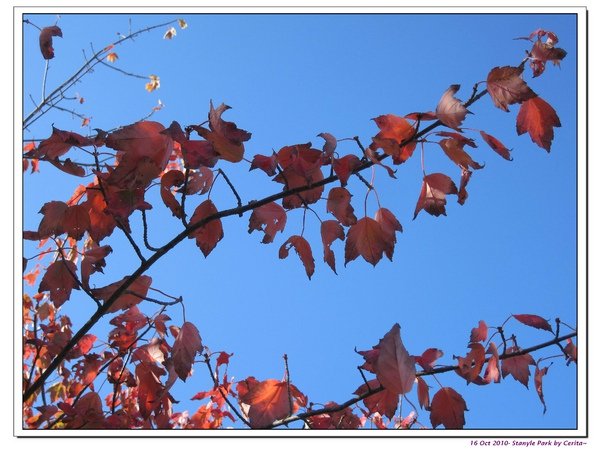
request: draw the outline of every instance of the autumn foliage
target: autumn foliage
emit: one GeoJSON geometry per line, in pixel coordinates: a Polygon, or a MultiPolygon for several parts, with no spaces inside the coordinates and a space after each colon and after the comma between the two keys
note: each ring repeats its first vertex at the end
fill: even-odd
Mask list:
{"type": "MultiPolygon", "coordinates": [[[[396,179],[396,168],[418,155],[424,146],[436,146],[457,168],[457,173],[423,172],[420,192],[414,199],[414,220],[421,214],[446,215],[448,201],[467,202],[469,180],[485,167],[469,155],[479,139],[504,160],[511,160],[510,150],[496,137],[483,130],[466,129],[470,106],[486,97],[503,113],[516,108],[516,133],[529,135],[532,142],[550,153],[555,131],[562,124],[555,109],[529,86],[523,76],[528,65],[534,78],[544,74],[548,61],[557,64],[568,54],[558,47],[555,33],[538,29],[527,38],[532,43],[525,59],[515,66],[492,67],[482,89],[478,83],[470,96],[455,83],[442,93],[435,109],[401,115],[387,114],[374,118],[374,133],[366,146],[358,137],[351,138],[356,152],[342,156],[336,151],[341,139],[323,131],[318,146],[308,142],[287,145],[269,154],[249,154],[250,133],[227,119],[228,105],[209,103],[206,122],[186,125],[145,120],[88,136],[52,127],[47,138],[37,144],[24,143],[23,169],[62,170],[62,177],[81,180],[70,198],[41,204],[38,229],[23,231],[23,239],[39,242],[48,258],[43,266],[28,267],[33,257],[23,259],[24,282],[33,292],[23,294],[23,427],[33,429],[205,429],[225,427],[273,428],[297,422],[310,429],[464,428],[468,406],[458,390],[440,383],[435,374],[453,373],[468,384],[489,385],[511,378],[527,387],[532,384],[545,408],[542,383],[550,367],[533,358],[533,350],[517,345],[518,327],[536,328],[545,346],[559,346],[567,364],[577,363],[576,331],[562,336],[560,326],[530,312],[510,315],[504,324],[487,324],[483,318],[474,328],[463,331],[467,345],[452,358],[439,348],[406,349],[398,322],[373,339],[373,347],[356,351],[360,374],[350,399],[339,403],[314,398],[290,381],[286,357],[282,376],[260,380],[250,375],[235,382],[227,370],[232,353],[209,351],[192,319],[175,325],[166,311],[184,300],[165,293],[154,286],[148,269],[174,247],[192,240],[206,259],[226,239],[222,218],[238,216],[247,221],[248,231],[264,244],[276,244],[278,258],[296,258],[309,279],[326,265],[334,272],[360,258],[375,267],[384,257],[391,261],[402,225],[392,210],[380,204],[372,217],[357,211],[347,181],[354,176],[366,185],[368,193],[375,189],[360,173],[373,166],[396,179]],[[243,204],[234,184],[219,166],[220,161],[246,165],[256,178],[274,182],[272,195],[243,204]],[[105,284],[97,276],[112,260],[111,238],[117,233],[125,236],[140,260],[126,277],[105,284]],[[166,207],[179,227],[163,246],[153,247],[147,240],[146,213],[166,207]],[[213,388],[193,395],[200,404],[195,412],[178,411],[171,387],[192,377],[208,376],[213,388]],[[289,231],[289,211],[297,209],[313,213],[317,204],[323,205],[327,219],[320,220],[320,243],[310,241],[303,231],[289,231]],[[97,309],[77,332],[60,309],[75,293],[91,298],[97,309]],[[211,199],[211,187],[218,177],[225,179],[237,200],[237,208],[223,209],[211,199]],[[129,220],[137,214],[143,218],[144,236],[134,236],[129,220]],[[96,336],[94,326],[101,321],[111,327],[107,337],[96,336]],[[144,314],[139,306],[144,302],[157,305],[156,314],[144,314]],[[158,190],[163,204],[149,203],[149,190],[158,190]],[[104,383],[111,384],[111,393],[101,399],[97,388],[104,383]],[[410,410],[398,408],[403,398],[416,400],[410,410]],[[332,243],[342,240],[345,251],[337,256],[332,243]],[[113,155],[107,163],[99,160],[100,153],[113,155]]],[[[40,29],[40,48],[43,59],[54,58],[53,37],[64,37],[58,25],[40,29]]],[[[118,59],[111,45],[97,54],[112,64],[118,59]]],[[[172,39],[177,30],[170,28],[164,38],[172,39]]]]}

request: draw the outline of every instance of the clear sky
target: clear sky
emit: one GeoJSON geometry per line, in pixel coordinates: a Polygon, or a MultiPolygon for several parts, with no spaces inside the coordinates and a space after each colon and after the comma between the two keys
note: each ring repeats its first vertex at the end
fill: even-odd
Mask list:
{"type": "MultiPolygon", "coordinates": [[[[278,249],[288,236],[302,232],[302,211],[290,211],[285,231],[270,245],[260,244],[260,233],[247,234],[248,215],[223,220],[225,237],[206,260],[190,239],[150,269],[153,286],[185,299],[186,318],[198,326],[205,346],[234,354],[228,371],[237,381],[251,375],[259,379],[284,377],[283,353],[288,355],[292,382],[315,403],[349,400],[362,380],[356,368],[363,359],[353,351],[372,348],[397,321],[401,326],[403,342],[412,355],[436,346],[446,353],[440,363],[453,364],[452,355],[466,355],[470,330],[482,319],[490,326],[501,325],[510,314],[530,313],[576,325],[576,156],[576,99],[577,23],[574,15],[494,14],[407,15],[403,14],[261,15],[63,15],[58,20],[64,36],[53,41],[57,57],[49,62],[48,91],[81,66],[83,57],[115,40],[118,34],[181,17],[190,25],[172,40],[164,40],[160,29],[114,50],[120,56],[115,66],[128,72],[159,75],[162,87],[151,93],[144,91],[144,82],[100,66],[73,90],[86,99],[75,110],[92,118],[89,127],[81,128],[81,120],[66,113],[51,113],[27,131],[25,138],[45,138],[51,134],[51,125],[84,134],[132,123],[144,116],[160,101],[166,106],[152,117],[162,123],[198,124],[206,120],[210,100],[233,107],[222,117],[253,133],[246,147],[246,158],[310,140],[317,149],[323,145],[317,134],[328,131],[338,138],[357,136],[366,144],[379,131],[371,119],[380,115],[434,110],[440,96],[452,84],[463,85],[456,97],[466,101],[474,83],[484,80],[492,67],[519,64],[530,44],[517,39],[539,28],[555,32],[568,55],[558,68],[549,64],[543,76],[532,80],[529,68],[524,79],[556,109],[561,121],[550,154],[514,131],[518,105],[508,114],[494,107],[488,96],[471,107],[464,126],[494,134],[512,151],[513,162],[501,159],[472,131],[480,146],[469,153],[486,167],[472,175],[467,203],[462,207],[450,195],[446,217],[431,217],[423,211],[412,221],[422,177],[420,153],[398,168],[395,181],[376,168],[374,180],[382,206],[392,210],[405,228],[396,245],[393,262],[384,259],[374,268],[361,259],[343,266],[343,245],[336,241],[337,277],[322,261],[319,221],[308,213],[305,235],[312,245],[317,271],[309,281],[295,253],[279,261],[278,249]]],[[[576,368],[556,358],[543,382],[548,410],[544,416],[531,379],[529,391],[509,377],[496,386],[472,386],[453,374],[437,377],[443,385],[456,388],[468,403],[467,427],[478,429],[551,429],[576,427],[576,368]]],[[[79,181],[66,178],[49,165],[41,165],[41,173],[24,177],[24,229],[37,229],[41,216],[37,212],[46,201],[68,199],[79,181]]],[[[44,63],[39,53],[37,29],[24,26],[24,109],[27,114],[40,96],[44,63]]],[[[248,164],[219,163],[246,202],[281,190],[260,171],[248,172],[248,164]]],[[[91,282],[100,287],[122,278],[137,266],[132,250],[119,235],[102,241],[114,247],[104,274],[95,275],[91,282]]],[[[181,230],[181,225],[162,204],[155,188],[150,215],[150,241],[159,246],[181,230]]],[[[200,364],[192,378],[173,387],[178,409],[196,410],[200,403],[188,401],[196,392],[210,389],[211,380],[200,364]]],[[[447,173],[458,185],[460,170],[445,158],[437,145],[425,146],[426,171],[447,173]]],[[[76,291],[64,308],[77,328],[92,310],[91,301],[76,291]]],[[[523,348],[552,338],[548,332],[528,329],[512,321],[507,325],[523,348]]],[[[221,179],[210,197],[221,210],[235,206],[235,199],[221,179]]],[[[351,181],[356,217],[364,216],[365,185],[351,181]]],[[[27,17],[41,27],[55,24],[57,16],[35,15],[27,17]]],[[[339,142],[339,154],[358,153],[353,142],[339,142]]],[[[378,205],[370,194],[365,212],[372,217],[378,205]]],[[[174,324],[182,325],[181,308],[169,310],[174,324]]],[[[430,427],[429,413],[418,409],[419,421],[430,427]]],[[[316,207],[322,220],[329,219],[324,203],[316,207]]],[[[135,213],[131,224],[139,231],[139,213],[135,213]]],[[[35,253],[35,247],[25,244],[25,255],[35,253]]],[[[91,330],[102,337],[103,324],[91,330]]],[[[417,405],[415,391],[408,396],[417,405]]]]}

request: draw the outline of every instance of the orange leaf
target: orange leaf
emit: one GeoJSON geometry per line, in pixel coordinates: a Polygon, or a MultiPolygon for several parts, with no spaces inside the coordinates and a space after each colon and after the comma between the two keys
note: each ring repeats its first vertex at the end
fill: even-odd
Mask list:
{"type": "Polygon", "coordinates": [[[254,209],[249,220],[249,227],[248,232],[251,233],[255,230],[262,231],[265,233],[261,243],[272,243],[277,232],[282,232],[285,227],[287,219],[287,215],[284,209],[279,204],[272,202],[254,209]]]}
{"type": "Polygon", "coordinates": [[[41,30],[40,34],[39,39],[40,50],[44,59],[48,60],[54,58],[54,50],[52,44],[52,40],[53,36],[63,37],[62,30],[57,26],[51,26],[49,27],[45,27],[41,30]]]}
{"type": "Polygon", "coordinates": [[[460,89],[460,85],[454,85],[450,86],[443,94],[436,108],[436,116],[443,124],[449,127],[460,131],[460,127],[466,115],[469,111],[464,107],[461,101],[454,97],[454,94],[460,89]]]}
{"type": "Polygon", "coordinates": [[[416,371],[414,357],[409,355],[402,342],[400,335],[400,326],[396,323],[392,328],[380,341],[377,347],[379,350],[379,354],[373,365],[377,378],[386,389],[398,394],[406,394],[411,390],[414,384],[416,371]]]}
{"type": "Polygon", "coordinates": [[[379,116],[373,119],[381,131],[373,138],[374,150],[379,148],[383,149],[384,153],[392,156],[394,164],[401,164],[411,157],[416,147],[416,142],[412,141],[415,131],[414,127],[404,118],[390,114],[379,116]]]}
{"type": "Polygon", "coordinates": [[[547,374],[549,367],[545,367],[541,369],[536,365],[534,377],[534,382],[537,393],[544,407],[543,411],[544,415],[547,409],[544,398],[542,382],[542,378],[547,374]]]}
{"type": "Polygon", "coordinates": [[[113,63],[118,59],[118,57],[117,53],[111,52],[106,57],[108,62],[113,63]]]}
{"type": "Polygon", "coordinates": [[[488,349],[486,353],[493,355],[489,359],[487,365],[484,375],[484,381],[487,383],[492,383],[490,382],[499,383],[500,381],[500,373],[499,368],[500,362],[498,353],[497,348],[494,342],[490,342],[488,349]]]}
{"type": "Polygon", "coordinates": [[[457,357],[458,361],[458,368],[456,369],[456,373],[467,380],[467,383],[474,382],[478,383],[481,382],[480,373],[485,362],[485,348],[479,343],[471,343],[468,347],[472,350],[464,357],[457,357]]]}
{"type": "Polygon", "coordinates": [[[483,131],[480,131],[481,136],[490,147],[497,153],[505,159],[510,161],[513,159],[510,155],[510,150],[505,147],[503,143],[493,136],[488,134],[483,131]]]}
{"type": "Polygon", "coordinates": [[[396,242],[396,232],[398,231],[402,232],[402,227],[400,223],[391,211],[385,208],[379,208],[375,214],[375,221],[379,223],[381,226],[382,231],[387,241],[391,241],[394,245],[391,246],[391,251],[389,248],[385,250],[386,256],[392,261],[394,246],[396,242]]]}
{"type": "MultiPolygon", "coordinates": [[[[196,244],[200,249],[206,258],[210,254],[217,244],[224,236],[221,220],[219,219],[215,219],[201,226],[191,233],[188,237],[196,239],[196,244]]],[[[196,209],[190,220],[190,225],[192,225],[218,213],[217,208],[211,200],[206,200],[196,208],[196,209]]]]}
{"type": "Polygon", "coordinates": [[[508,105],[517,103],[521,103],[529,99],[536,97],[536,95],[529,87],[521,77],[523,71],[522,67],[503,66],[505,67],[496,67],[489,72],[487,79],[487,89],[495,105],[504,111],[508,111],[508,105]]]}
{"type": "Polygon", "coordinates": [[[314,273],[315,268],[315,264],[310,245],[302,236],[294,235],[289,238],[279,249],[279,258],[284,259],[288,257],[290,247],[294,247],[294,248],[305,268],[306,273],[309,279],[311,278],[314,273]]]}
{"type": "Polygon", "coordinates": [[[470,167],[474,169],[480,169],[484,167],[473,160],[469,154],[464,151],[463,144],[459,141],[455,139],[442,139],[439,143],[443,150],[446,155],[455,163],[462,169],[466,170],[470,167]]]}
{"type": "Polygon", "coordinates": [[[201,338],[197,329],[191,322],[185,322],[180,329],[179,333],[173,345],[172,352],[172,357],[175,371],[181,380],[185,381],[190,373],[196,354],[201,352],[203,348],[201,338]]]}
{"type": "Polygon", "coordinates": [[[345,226],[350,226],[356,223],[357,219],[354,214],[354,210],[350,203],[350,200],[352,196],[344,187],[335,187],[330,190],[327,201],[327,211],[332,213],[341,224],[345,226]]]}
{"type": "Polygon", "coordinates": [[[381,259],[384,253],[389,256],[393,254],[394,242],[384,231],[380,223],[369,217],[364,217],[351,226],[348,231],[345,248],[345,266],[349,262],[355,259],[360,255],[369,263],[375,266],[381,259]]]}
{"type": "Polygon", "coordinates": [[[350,154],[338,159],[336,158],[333,159],[333,169],[335,173],[338,177],[342,186],[346,186],[348,180],[353,171],[361,165],[360,159],[355,155],[350,154]]]}
{"type": "MultiPolygon", "coordinates": [[[[391,420],[395,414],[398,407],[399,399],[399,394],[388,389],[384,389],[363,399],[363,403],[367,408],[370,414],[378,413],[387,417],[391,420]]],[[[382,385],[376,380],[372,380],[360,386],[354,393],[355,395],[360,396],[379,388],[382,385]]]]}
{"type": "Polygon", "coordinates": [[[559,118],[552,106],[539,97],[535,97],[526,101],[521,106],[517,118],[517,131],[518,135],[528,132],[533,142],[550,152],[552,141],[554,137],[554,132],[553,127],[561,127],[561,123],[559,118]]]}
{"type": "Polygon", "coordinates": [[[460,394],[450,387],[444,387],[437,391],[432,400],[430,410],[431,411],[430,418],[433,427],[435,428],[441,424],[447,429],[462,429],[465,424],[464,412],[468,410],[466,403],[460,394]]]}

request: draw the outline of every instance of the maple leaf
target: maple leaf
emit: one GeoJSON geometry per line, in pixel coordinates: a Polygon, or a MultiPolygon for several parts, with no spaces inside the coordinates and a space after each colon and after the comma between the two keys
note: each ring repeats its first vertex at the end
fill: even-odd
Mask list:
{"type": "Polygon", "coordinates": [[[76,273],[77,269],[74,263],[68,260],[58,260],[49,265],[39,285],[38,292],[50,291],[50,299],[57,308],[66,302],[69,298],[73,289],[80,290],[79,284],[76,278],[76,273]]]}
{"type": "Polygon", "coordinates": [[[284,209],[278,204],[273,202],[254,208],[249,220],[249,227],[248,232],[251,233],[255,230],[262,231],[265,233],[261,243],[272,243],[277,232],[282,232],[285,227],[287,219],[287,215],[284,209]]]}
{"type": "MultiPolygon", "coordinates": [[[[197,193],[202,194],[207,193],[210,189],[212,185],[214,178],[213,171],[206,167],[201,167],[196,171],[190,172],[187,184],[186,195],[192,195],[197,193]]],[[[177,191],[182,193],[183,189],[182,188],[177,191]]]]}
{"type": "Polygon", "coordinates": [[[164,203],[171,211],[174,216],[180,218],[183,216],[183,210],[181,206],[174,196],[170,189],[174,186],[181,186],[184,182],[184,174],[178,170],[170,170],[161,176],[161,190],[160,188],[161,197],[164,203]]]}
{"type": "Polygon", "coordinates": [[[453,389],[449,387],[445,387],[438,390],[431,401],[430,412],[431,410],[430,418],[433,428],[442,425],[447,429],[463,429],[465,424],[464,412],[468,410],[466,403],[461,395],[453,389]]]}
{"type": "Polygon", "coordinates": [[[342,187],[346,186],[348,180],[353,171],[357,169],[361,164],[360,159],[355,155],[350,154],[338,159],[339,158],[333,158],[333,169],[336,175],[339,179],[342,187]]]}
{"type": "Polygon", "coordinates": [[[547,320],[537,315],[529,314],[513,314],[512,316],[520,322],[524,324],[534,328],[541,329],[551,332],[553,331],[550,325],[547,320]]]}
{"type": "Polygon", "coordinates": [[[477,327],[472,329],[470,337],[470,343],[478,342],[487,340],[488,332],[488,327],[484,320],[480,320],[477,327]]]}
{"type": "Polygon", "coordinates": [[[275,154],[268,156],[258,154],[254,156],[249,170],[259,169],[266,173],[269,176],[275,176],[277,172],[277,157],[275,154]]]}
{"type": "Polygon", "coordinates": [[[555,65],[559,65],[561,60],[568,54],[564,49],[556,47],[555,46],[558,42],[558,37],[552,32],[540,29],[535,31],[527,38],[521,38],[531,40],[537,35],[537,40],[528,54],[531,69],[532,69],[534,78],[540,75],[544,72],[546,63],[550,61],[555,65]],[[546,37],[546,41],[542,41],[542,37],[546,37]]]}
{"type": "Polygon", "coordinates": [[[414,356],[415,362],[421,366],[425,371],[429,371],[433,370],[433,365],[437,359],[441,358],[444,354],[442,350],[435,348],[429,348],[423,352],[421,356],[414,356]]]}
{"type": "Polygon", "coordinates": [[[196,169],[203,167],[214,167],[219,159],[219,155],[215,150],[212,144],[208,141],[186,140],[181,143],[181,149],[183,156],[185,168],[196,169]]]}
{"type": "Polygon", "coordinates": [[[86,206],[82,204],[83,205],[73,205],[68,207],[63,216],[63,227],[68,236],[76,240],[80,240],[89,229],[91,224],[89,214],[86,206]]]}
{"type": "Polygon", "coordinates": [[[87,288],[89,287],[89,279],[90,275],[96,272],[100,272],[103,273],[103,269],[106,265],[105,258],[112,252],[112,248],[107,245],[105,246],[96,246],[84,252],[81,264],[81,277],[82,285],[87,288]]]}
{"type": "Polygon", "coordinates": [[[553,127],[561,127],[561,122],[555,110],[545,101],[539,97],[535,97],[524,102],[521,106],[517,118],[517,134],[520,135],[526,132],[531,136],[532,141],[549,153],[554,135],[553,127]]]}
{"type": "MultiPolygon", "coordinates": [[[[527,389],[530,374],[529,365],[536,365],[531,355],[527,353],[525,354],[506,358],[502,360],[502,366],[501,370],[503,379],[510,374],[516,380],[523,384],[527,389]]],[[[508,356],[515,352],[519,352],[520,348],[514,346],[506,349],[505,355],[508,356]]]]}
{"type": "Polygon", "coordinates": [[[466,137],[462,134],[456,132],[442,131],[434,133],[438,136],[446,137],[451,138],[459,142],[463,146],[467,145],[473,148],[477,148],[476,142],[471,138],[466,137]]]}
{"type": "Polygon", "coordinates": [[[423,178],[423,182],[420,195],[415,210],[413,220],[417,217],[418,213],[423,209],[433,216],[446,215],[445,207],[447,194],[458,194],[457,188],[453,181],[446,175],[441,173],[428,174],[423,178]]]}
{"type": "Polygon", "coordinates": [[[416,132],[413,126],[404,118],[390,114],[378,116],[374,120],[380,131],[373,139],[374,150],[381,148],[385,154],[392,156],[394,164],[401,164],[411,157],[416,147],[416,142],[412,140],[416,132]]]}
{"type": "Polygon", "coordinates": [[[107,61],[111,63],[115,63],[118,58],[118,57],[117,53],[111,52],[106,57],[107,61]]]}
{"type": "Polygon", "coordinates": [[[529,87],[521,77],[523,71],[522,67],[503,66],[505,67],[496,67],[491,70],[487,78],[487,89],[495,105],[504,111],[508,111],[508,106],[516,103],[520,103],[538,96],[529,87]]]}
{"type": "Polygon", "coordinates": [[[160,78],[156,75],[151,74],[148,77],[150,81],[145,84],[145,88],[148,92],[152,92],[160,87],[160,78]]]}
{"type": "Polygon", "coordinates": [[[374,266],[380,261],[384,253],[388,256],[393,254],[394,242],[384,230],[379,222],[369,217],[364,217],[351,226],[347,234],[345,249],[345,265],[357,258],[360,254],[366,261],[374,266]]]}
{"type": "Polygon", "coordinates": [[[481,130],[480,133],[485,142],[497,153],[505,159],[511,161],[513,158],[509,155],[511,150],[507,149],[503,143],[493,136],[488,134],[481,130]]]}
{"type": "Polygon", "coordinates": [[[417,393],[419,404],[424,410],[429,410],[430,406],[429,386],[427,384],[421,377],[417,377],[417,393]]]}
{"type": "Polygon", "coordinates": [[[460,88],[460,85],[455,84],[450,86],[444,93],[439,101],[436,110],[436,117],[445,125],[460,131],[460,127],[467,114],[469,112],[459,99],[453,97],[460,88]]]}
{"type": "Polygon", "coordinates": [[[471,343],[468,347],[472,350],[464,357],[457,357],[458,361],[458,366],[456,370],[456,373],[467,380],[467,383],[480,381],[480,373],[485,362],[485,348],[479,343],[471,343]]]}
{"type": "Polygon", "coordinates": [[[139,168],[140,162],[147,158],[153,162],[155,166],[150,179],[157,177],[163,171],[167,164],[173,149],[173,140],[168,136],[160,132],[165,129],[163,125],[157,122],[151,121],[141,121],[131,125],[125,126],[114,132],[107,135],[105,145],[118,151],[117,157],[120,164],[126,164],[139,173],[139,168]],[[126,160],[122,160],[126,154],[128,156],[126,160]]]}
{"type": "Polygon", "coordinates": [[[448,157],[451,160],[461,168],[461,169],[466,170],[470,167],[474,169],[480,169],[484,167],[473,160],[469,154],[464,151],[463,144],[459,141],[455,139],[444,139],[439,142],[439,144],[444,152],[448,157]]]}
{"type": "Polygon", "coordinates": [[[577,362],[577,347],[570,338],[568,339],[567,340],[567,344],[565,347],[564,351],[567,362],[566,364],[568,365],[572,362],[578,363],[577,362]]]}
{"type": "MultiPolygon", "coordinates": [[[[107,310],[108,313],[115,312],[122,309],[126,309],[138,304],[145,298],[146,298],[147,292],[152,282],[152,278],[145,275],[140,275],[125,291],[125,292],[118,297],[107,310]]],[[[123,279],[101,288],[92,289],[91,291],[95,298],[102,300],[106,303],[129,277],[124,277],[123,279]]]]}
{"type": "Polygon", "coordinates": [[[350,200],[352,196],[348,190],[342,187],[334,187],[329,192],[327,203],[327,211],[332,213],[341,224],[345,226],[350,226],[356,223],[357,219],[354,213],[354,208],[350,205],[350,200]]]}
{"type": "MultiPolygon", "coordinates": [[[[378,413],[387,417],[391,420],[393,418],[398,407],[399,399],[399,394],[388,389],[384,389],[363,399],[363,402],[370,414],[378,413]]],[[[353,393],[358,396],[361,396],[374,390],[379,389],[381,385],[379,381],[375,380],[371,380],[361,386],[353,393]]]]}
{"type": "Polygon", "coordinates": [[[497,348],[494,342],[490,342],[490,343],[486,352],[488,354],[492,354],[488,361],[486,369],[484,374],[484,378],[485,383],[492,383],[490,382],[499,383],[500,381],[500,373],[499,368],[500,362],[498,353],[497,348]]]}
{"type": "Polygon", "coordinates": [[[548,373],[549,366],[545,367],[541,369],[536,365],[534,376],[534,384],[538,395],[543,406],[543,411],[544,415],[547,410],[546,404],[544,398],[542,382],[543,377],[548,373]]]}
{"type": "Polygon", "coordinates": [[[88,208],[88,212],[90,219],[89,235],[94,241],[98,243],[107,236],[111,235],[117,224],[114,217],[107,212],[107,206],[106,202],[98,184],[91,184],[87,186],[86,191],[87,200],[83,204],[88,208]]]}
{"type": "Polygon", "coordinates": [[[181,380],[185,381],[190,373],[196,354],[202,352],[203,347],[200,335],[196,327],[191,322],[185,322],[180,329],[180,331],[173,345],[172,352],[172,358],[175,371],[181,380]]]}
{"type": "Polygon", "coordinates": [[[44,59],[49,60],[55,57],[52,39],[54,36],[63,37],[62,30],[57,26],[49,26],[42,29],[39,36],[39,40],[40,50],[44,59]]]}
{"type": "Polygon", "coordinates": [[[283,419],[289,416],[298,410],[300,406],[306,405],[306,398],[293,384],[289,384],[285,381],[279,381],[270,379],[260,382],[251,377],[237,383],[238,400],[240,404],[249,406],[247,414],[251,428],[266,428],[273,424],[274,421],[283,419]]]}
{"type": "Polygon", "coordinates": [[[404,394],[410,391],[414,384],[416,371],[414,357],[410,356],[403,345],[400,335],[400,326],[396,323],[386,335],[382,338],[377,346],[379,350],[379,354],[373,365],[374,370],[378,380],[386,389],[398,394],[404,394]]]}
{"type": "Polygon", "coordinates": [[[309,279],[311,278],[314,273],[315,268],[315,264],[310,245],[306,239],[298,235],[293,235],[279,248],[279,259],[285,259],[289,254],[289,249],[293,246],[305,268],[306,273],[309,279]]]}
{"type": "Polygon", "coordinates": [[[62,130],[52,127],[52,133],[50,137],[40,142],[39,146],[33,151],[33,156],[39,159],[43,159],[54,160],[68,152],[73,147],[84,147],[92,145],[92,141],[89,139],[77,133],[62,130]]]}
{"type": "Polygon", "coordinates": [[[344,230],[338,221],[332,220],[329,220],[321,222],[321,236],[324,249],[324,260],[337,275],[335,263],[335,256],[331,248],[332,243],[337,239],[344,240],[345,236],[344,230]]]}
{"type": "Polygon", "coordinates": [[[39,239],[43,239],[53,235],[57,236],[64,233],[65,231],[63,224],[64,216],[69,207],[66,203],[59,201],[52,201],[44,204],[39,212],[44,215],[43,219],[40,222],[38,229],[39,239]]]}
{"type": "Polygon", "coordinates": [[[396,242],[396,232],[398,231],[402,232],[402,227],[400,223],[391,211],[386,208],[379,208],[376,212],[374,217],[375,221],[379,223],[386,240],[392,242],[394,245],[385,249],[386,256],[391,260],[392,260],[394,248],[396,242]]]}
{"type": "Polygon", "coordinates": [[[323,146],[323,152],[324,156],[328,161],[332,157],[337,147],[337,139],[332,134],[324,132],[317,135],[317,136],[322,138],[326,141],[323,146]]]}
{"type": "Polygon", "coordinates": [[[214,108],[211,99],[210,104],[210,108],[208,116],[210,131],[200,126],[195,126],[191,127],[200,135],[210,142],[222,159],[233,163],[242,161],[244,153],[244,142],[251,138],[251,133],[238,128],[233,122],[224,121],[221,116],[225,111],[232,108],[222,103],[218,108],[214,108]]]}
{"type": "MultiPolygon", "coordinates": [[[[363,422],[353,413],[351,408],[347,407],[338,411],[330,413],[311,416],[308,420],[311,429],[357,429],[362,426],[363,422]]],[[[335,409],[341,406],[335,402],[328,402],[323,406],[328,409],[335,409]]]]}
{"type": "MultiPolygon", "coordinates": [[[[221,220],[219,219],[215,219],[201,226],[193,231],[188,237],[189,239],[196,238],[196,244],[200,249],[205,257],[209,255],[219,242],[224,236],[221,220]]],[[[211,200],[207,199],[197,207],[190,220],[190,226],[218,213],[217,208],[211,200]]]]}

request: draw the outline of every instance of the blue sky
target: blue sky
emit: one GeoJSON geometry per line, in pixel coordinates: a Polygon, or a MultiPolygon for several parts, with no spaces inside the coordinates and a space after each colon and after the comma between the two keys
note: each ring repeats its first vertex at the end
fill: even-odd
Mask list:
{"type": "MultiPolygon", "coordinates": [[[[576,325],[576,48],[576,17],[572,15],[376,15],[174,15],[62,15],[58,23],[65,37],[55,39],[56,58],[51,61],[47,84],[50,89],[82,64],[82,50],[100,49],[130,28],[136,29],[182,16],[190,25],[171,41],[162,39],[162,29],[115,49],[119,57],[116,66],[129,72],[160,75],[161,89],[147,94],[143,82],[100,66],[73,90],[87,100],[76,111],[91,117],[90,129],[80,128],[81,120],[56,111],[37,123],[24,137],[41,139],[50,135],[52,126],[85,133],[135,122],[160,101],[166,106],[152,118],[167,126],[174,119],[183,125],[204,122],[210,100],[233,107],[222,117],[253,133],[245,148],[247,159],[292,144],[311,142],[319,149],[323,141],[315,135],[326,131],[340,138],[358,136],[367,145],[378,130],[371,118],[383,114],[433,110],[449,84],[463,85],[456,97],[466,101],[474,83],[485,80],[491,67],[518,64],[530,43],[516,39],[540,27],[555,32],[568,53],[560,68],[549,65],[542,77],[532,80],[528,69],[525,78],[532,88],[555,108],[561,120],[549,155],[515,130],[516,106],[504,114],[487,97],[473,105],[464,125],[491,133],[512,149],[513,162],[504,161],[482,142],[469,153],[486,167],[472,175],[466,204],[461,206],[450,196],[445,217],[434,218],[422,212],[412,221],[422,176],[419,154],[398,168],[397,180],[390,180],[384,170],[375,170],[375,183],[382,205],[393,211],[404,227],[391,262],[383,259],[375,269],[360,259],[343,268],[343,245],[334,243],[339,276],[322,263],[318,220],[308,214],[305,236],[311,242],[318,268],[310,282],[295,254],[282,261],[277,258],[279,245],[302,228],[302,211],[290,211],[285,232],[272,245],[261,245],[259,233],[247,234],[248,216],[223,220],[225,237],[206,260],[190,240],[152,267],[153,286],[185,299],[186,317],[199,327],[205,346],[234,353],[228,372],[238,380],[252,375],[260,379],[283,377],[283,353],[288,355],[292,381],[315,403],[347,400],[362,381],[356,367],[363,361],[352,349],[369,349],[398,321],[406,348],[415,355],[432,346],[445,351],[442,363],[453,364],[452,355],[464,355],[471,328],[481,320],[499,326],[512,313],[530,313],[576,325]]],[[[457,389],[468,403],[467,428],[519,429],[572,428],[576,426],[576,369],[556,358],[543,382],[548,411],[544,416],[532,382],[528,390],[510,378],[495,386],[468,386],[455,375],[439,376],[440,383],[457,389]]],[[[36,212],[46,201],[69,198],[78,181],[68,182],[50,166],[42,166],[39,174],[24,177],[24,229],[36,229],[41,218],[36,212]]],[[[39,54],[36,29],[24,27],[24,110],[30,112],[29,94],[39,100],[44,63],[39,54]]],[[[248,164],[220,163],[246,202],[281,190],[259,171],[248,172],[248,164]]],[[[135,268],[133,254],[120,235],[105,240],[116,250],[107,260],[106,272],[91,281],[100,287],[122,278],[135,268]]],[[[180,224],[158,200],[149,216],[151,241],[159,245],[180,231],[180,224]]],[[[178,409],[194,410],[200,404],[188,401],[196,392],[209,389],[210,380],[200,364],[193,378],[173,387],[178,409]]],[[[432,144],[424,152],[427,172],[445,172],[458,183],[460,171],[432,144]]],[[[523,348],[551,338],[549,334],[509,322],[523,348]]],[[[78,323],[93,309],[89,300],[76,293],[63,309],[78,323]]],[[[235,199],[222,181],[210,196],[219,209],[234,207],[235,199]]],[[[350,182],[357,217],[363,217],[364,185],[350,182]]],[[[55,23],[56,16],[30,16],[39,27],[55,23]]],[[[352,142],[340,142],[339,154],[358,153],[352,142]]],[[[181,309],[169,311],[174,324],[182,324],[181,309]]],[[[373,216],[377,205],[371,194],[366,213],[373,216]]],[[[428,413],[418,410],[422,424],[429,425],[428,413]]],[[[323,221],[328,218],[323,205],[316,207],[323,221]]],[[[36,251],[26,244],[25,255],[36,251]]],[[[106,330],[101,323],[92,332],[106,330]]]]}

